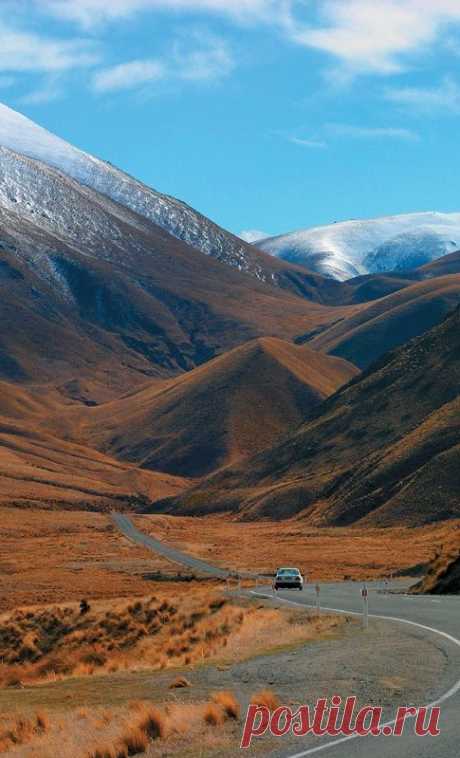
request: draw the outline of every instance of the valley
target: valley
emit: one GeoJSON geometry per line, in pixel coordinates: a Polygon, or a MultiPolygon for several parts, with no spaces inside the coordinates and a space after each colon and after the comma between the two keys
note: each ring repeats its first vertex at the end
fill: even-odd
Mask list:
{"type": "MultiPolygon", "coordinates": [[[[457,665],[456,655],[426,634],[433,594],[458,594],[458,552],[460,548],[460,214],[424,213],[340,223],[249,244],[178,199],[155,190],[111,164],[78,149],[0,103],[0,578],[0,753],[17,758],[83,758],[126,758],[133,755],[235,758],[243,719],[249,703],[274,710],[280,703],[353,691],[361,702],[382,702],[388,710],[403,702],[422,702],[426,692],[440,691],[457,665]],[[129,540],[116,525],[115,512],[143,533],[217,569],[210,577],[129,540]],[[272,594],[271,579],[281,565],[298,565],[306,579],[302,595],[272,594]],[[369,628],[362,624],[361,587],[370,584],[375,613],[369,628]],[[333,609],[320,614],[314,609],[316,584],[333,609]]],[[[456,597],[442,598],[440,636],[452,640],[456,597]]],[[[276,755],[277,744],[269,736],[250,755],[276,755]]]]}

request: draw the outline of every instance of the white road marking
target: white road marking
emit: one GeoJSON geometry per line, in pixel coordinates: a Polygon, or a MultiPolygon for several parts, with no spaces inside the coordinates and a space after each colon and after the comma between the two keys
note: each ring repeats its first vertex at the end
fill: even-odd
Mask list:
{"type": "MultiPolygon", "coordinates": [[[[460,640],[445,632],[413,621],[397,617],[374,614],[369,614],[370,618],[381,619],[410,625],[440,636],[460,647],[460,640]]],[[[333,747],[357,738],[360,735],[354,734],[306,750],[302,752],[290,755],[286,758],[302,758],[333,747]]],[[[428,709],[441,705],[460,691],[460,678],[450,689],[436,700],[425,706],[428,709]]],[[[322,610],[337,613],[341,613],[349,615],[362,616],[361,612],[322,607],[322,610]]],[[[314,606],[301,603],[283,598],[275,598],[286,603],[302,607],[306,607],[313,608],[314,606]]],[[[386,726],[393,727],[396,722],[396,718],[381,725],[383,729],[386,726]]],[[[250,592],[272,600],[276,596],[266,594],[250,592]]]]}

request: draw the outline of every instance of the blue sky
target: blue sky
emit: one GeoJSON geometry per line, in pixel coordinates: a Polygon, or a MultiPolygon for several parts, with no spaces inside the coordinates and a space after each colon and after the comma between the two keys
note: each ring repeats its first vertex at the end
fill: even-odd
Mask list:
{"type": "Polygon", "coordinates": [[[460,211],[458,196],[460,95],[460,0],[120,0],[0,0],[0,99],[78,146],[112,162],[161,191],[176,195],[233,232],[253,229],[275,234],[338,220],[424,210],[460,211]]]}

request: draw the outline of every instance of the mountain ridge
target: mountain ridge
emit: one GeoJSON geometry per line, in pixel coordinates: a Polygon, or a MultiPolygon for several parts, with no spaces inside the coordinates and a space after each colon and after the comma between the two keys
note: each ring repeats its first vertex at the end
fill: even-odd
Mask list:
{"type": "Polygon", "coordinates": [[[259,248],[279,259],[304,266],[310,270],[341,281],[365,274],[392,271],[404,271],[419,267],[460,248],[460,213],[422,212],[380,217],[373,219],[351,220],[297,231],[256,242],[259,248]]]}
{"type": "Polygon", "coordinates": [[[104,453],[149,469],[184,477],[200,477],[228,463],[244,458],[272,445],[288,432],[301,424],[305,416],[324,399],[359,373],[355,367],[340,359],[327,356],[276,338],[263,337],[246,343],[177,378],[139,391],[119,400],[88,409],[71,408],[66,412],[60,411],[55,428],[62,430],[63,418],[66,438],[72,436],[74,441],[94,447],[104,453]]]}
{"type": "Polygon", "coordinates": [[[244,518],[286,518],[297,514],[311,525],[338,526],[357,524],[361,526],[387,526],[402,523],[414,526],[441,520],[460,517],[458,494],[458,468],[460,461],[460,306],[440,324],[406,345],[386,354],[373,366],[325,401],[295,433],[274,448],[239,464],[226,467],[177,498],[158,504],[170,512],[194,514],[210,511],[234,511],[244,518]]]}

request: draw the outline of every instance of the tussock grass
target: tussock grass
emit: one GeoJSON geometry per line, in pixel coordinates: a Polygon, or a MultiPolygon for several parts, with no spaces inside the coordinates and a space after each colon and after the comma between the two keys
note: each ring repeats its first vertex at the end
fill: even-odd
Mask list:
{"type": "Polygon", "coordinates": [[[36,739],[44,736],[49,731],[50,723],[47,715],[44,711],[39,711],[32,717],[27,717],[20,715],[14,717],[6,720],[7,722],[0,731],[0,752],[3,753],[14,747],[26,744],[36,739]]]}
{"type": "Polygon", "coordinates": [[[233,694],[229,692],[217,692],[209,702],[186,704],[178,703],[168,705],[163,708],[158,708],[142,703],[131,703],[131,717],[126,723],[118,737],[112,742],[91,748],[85,758],[128,758],[128,756],[141,755],[147,751],[150,745],[158,740],[173,740],[188,735],[198,736],[203,727],[222,727],[227,721],[239,719],[240,711],[240,704],[233,694]]]}
{"type": "Polygon", "coordinates": [[[268,689],[264,689],[254,694],[251,698],[251,704],[259,706],[265,706],[271,711],[275,710],[280,704],[279,698],[272,690],[268,689]]]}
{"type": "Polygon", "coordinates": [[[11,687],[75,676],[86,676],[142,667],[156,669],[179,665],[190,665],[214,657],[227,646],[230,638],[241,628],[246,612],[213,593],[202,592],[187,598],[182,597],[177,604],[163,598],[152,597],[109,604],[95,604],[82,614],[78,606],[59,606],[26,611],[18,610],[0,620],[0,685],[11,687]]]}
{"type": "Polygon", "coordinates": [[[226,717],[230,719],[239,719],[240,713],[240,705],[233,693],[226,691],[216,693],[213,697],[213,702],[222,708],[226,717]]]}
{"type": "MultiPolygon", "coordinates": [[[[261,606],[245,600],[231,600],[209,590],[204,589],[189,596],[177,596],[173,602],[167,598],[154,596],[128,601],[94,603],[82,613],[79,604],[16,611],[0,618],[0,687],[18,687],[68,678],[110,674],[120,671],[160,670],[177,667],[191,667],[215,660],[225,663],[246,659],[263,652],[334,634],[347,621],[343,617],[317,616],[306,613],[261,606]],[[273,636],[274,627],[278,630],[275,640],[273,636]]],[[[190,686],[190,682],[182,675],[171,683],[171,690],[190,686]]]]}

